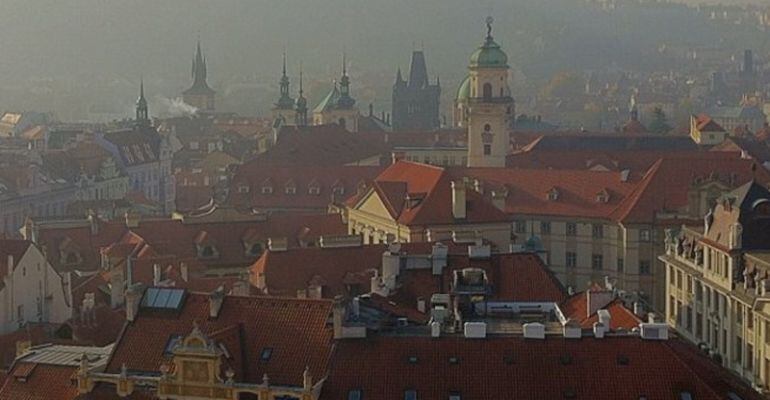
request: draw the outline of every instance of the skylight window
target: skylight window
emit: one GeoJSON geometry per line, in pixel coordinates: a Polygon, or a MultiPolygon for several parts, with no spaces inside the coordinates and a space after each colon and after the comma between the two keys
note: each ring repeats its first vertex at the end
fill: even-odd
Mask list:
{"type": "Polygon", "coordinates": [[[461,400],[462,398],[460,392],[452,391],[454,392],[450,392],[449,399],[450,400],[461,400]]]}
{"type": "Polygon", "coordinates": [[[412,389],[407,389],[409,390],[405,390],[404,395],[404,400],[417,400],[417,391],[412,389]]]}
{"type": "Polygon", "coordinates": [[[266,348],[263,348],[261,353],[260,356],[260,360],[263,362],[268,362],[271,358],[273,352],[273,348],[269,347],[264,347],[266,348]]]}
{"type": "Polygon", "coordinates": [[[416,356],[409,356],[407,360],[409,364],[416,364],[418,361],[418,357],[416,356]]]}
{"type": "Polygon", "coordinates": [[[363,396],[362,395],[362,390],[360,389],[353,389],[349,391],[348,396],[348,400],[362,400],[363,396]]]}

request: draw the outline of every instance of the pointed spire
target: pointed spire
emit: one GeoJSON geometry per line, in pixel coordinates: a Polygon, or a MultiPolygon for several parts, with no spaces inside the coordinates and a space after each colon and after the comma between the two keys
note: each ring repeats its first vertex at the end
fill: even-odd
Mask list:
{"type": "Polygon", "coordinates": [[[300,62],[299,71],[299,94],[301,98],[303,94],[303,73],[302,62],[300,62]]]}
{"type": "Polygon", "coordinates": [[[140,87],[139,96],[136,103],[136,124],[139,125],[144,126],[149,124],[148,105],[145,97],[144,92],[143,78],[140,78],[140,87]]]}
{"type": "Polygon", "coordinates": [[[284,51],[283,54],[283,61],[282,72],[282,76],[286,77],[286,51],[284,51]]]}
{"type": "Polygon", "coordinates": [[[342,75],[343,77],[347,76],[346,61],[346,54],[347,53],[343,52],[342,67],[342,75]]]}

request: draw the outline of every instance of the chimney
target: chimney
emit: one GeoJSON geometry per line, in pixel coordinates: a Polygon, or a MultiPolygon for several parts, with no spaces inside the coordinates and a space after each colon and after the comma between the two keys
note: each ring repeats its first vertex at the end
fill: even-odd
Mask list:
{"type": "Polygon", "coordinates": [[[126,212],[124,215],[125,220],[125,224],[127,228],[136,228],[139,226],[140,216],[136,214],[130,212],[126,212]]]}
{"type": "Polygon", "coordinates": [[[161,266],[157,263],[153,265],[153,286],[157,287],[158,285],[159,287],[162,280],[162,275],[161,266]]]}
{"type": "Polygon", "coordinates": [[[218,315],[222,307],[225,295],[224,288],[223,286],[219,286],[214,292],[210,293],[208,297],[209,303],[209,318],[216,318],[218,315]]]}
{"type": "Polygon", "coordinates": [[[454,181],[451,182],[452,196],[452,214],[455,219],[466,219],[466,188],[463,182],[454,181]]]}
{"type": "Polygon", "coordinates": [[[600,339],[604,337],[607,328],[606,327],[603,323],[599,322],[595,322],[593,325],[593,329],[594,335],[597,339],[600,339]]]}
{"type": "Polygon", "coordinates": [[[341,296],[336,296],[335,299],[333,309],[333,334],[335,339],[342,339],[344,335],[343,334],[343,325],[345,317],[345,307],[341,296]]]}
{"type": "Polygon", "coordinates": [[[99,226],[98,221],[95,214],[93,210],[89,210],[88,213],[88,217],[87,217],[90,227],[90,231],[91,235],[97,235],[99,232],[99,226]]]}
{"type": "Polygon", "coordinates": [[[309,392],[312,388],[312,376],[310,373],[309,366],[306,366],[306,367],[303,373],[303,390],[307,392],[309,392]]]}
{"type": "Polygon", "coordinates": [[[125,281],[123,275],[119,271],[110,275],[110,300],[112,308],[116,308],[124,304],[126,300],[125,296],[128,291],[126,287],[125,281]]]}
{"type": "Polygon", "coordinates": [[[138,314],[140,302],[144,291],[144,287],[140,282],[128,288],[125,293],[125,306],[126,318],[129,322],[133,322],[138,314]]]}
{"type": "Polygon", "coordinates": [[[443,271],[447,264],[448,254],[448,247],[442,243],[436,242],[432,247],[432,271],[433,275],[442,275],[443,271]]]}
{"type": "Polygon", "coordinates": [[[179,266],[180,270],[181,277],[184,282],[188,282],[189,278],[189,272],[187,264],[184,262],[180,262],[179,266]]]}
{"type": "Polygon", "coordinates": [[[603,308],[607,305],[614,300],[614,292],[607,290],[595,290],[589,289],[586,293],[587,309],[587,313],[586,317],[590,317],[599,310],[603,308]]]}
{"type": "Polygon", "coordinates": [[[437,321],[433,321],[430,325],[431,329],[431,337],[436,338],[440,337],[441,333],[441,323],[437,321]]]}
{"type": "Polygon", "coordinates": [[[393,291],[396,287],[396,280],[400,272],[400,255],[391,253],[390,251],[383,252],[382,261],[382,281],[386,288],[386,290],[393,291]]]}
{"type": "Polygon", "coordinates": [[[357,320],[360,316],[360,298],[355,296],[352,300],[352,313],[353,315],[357,320]]]}
{"type": "Polygon", "coordinates": [[[13,272],[14,268],[14,259],[13,255],[9,254],[7,257],[7,275],[9,278],[12,277],[13,272]]]}
{"type": "Polygon", "coordinates": [[[426,302],[424,298],[420,297],[417,300],[417,310],[422,313],[425,313],[426,311],[426,302]]]}
{"type": "Polygon", "coordinates": [[[605,327],[605,331],[610,331],[611,329],[611,315],[608,310],[603,309],[597,311],[598,319],[599,322],[605,327]]]}
{"type": "Polygon", "coordinates": [[[645,316],[644,305],[640,302],[634,302],[633,305],[633,312],[636,316],[641,317],[645,316]]]}
{"type": "Polygon", "coordinates": [[[523,330],[523,334],[525,338],[534,339],[545,339],[545,325],[537,322],[531,323],[526,323],[522,325],[523,330]]]}

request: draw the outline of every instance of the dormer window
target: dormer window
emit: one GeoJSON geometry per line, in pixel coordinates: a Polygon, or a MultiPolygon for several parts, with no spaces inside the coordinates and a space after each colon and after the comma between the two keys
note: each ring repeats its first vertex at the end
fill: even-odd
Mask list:
{"type": "Polygon", "coordinates": [[[292,195],[296,194],[296,187],[294,186],[286,186],[285,189],[285,194],[292,195]]]}
{"type": "Polygon", "coordinates": [[[203,258],[211,258],[215,257],[215,251],[214,247],[210,245],[206,245],[201,248],[200,252],[200,256],[203,258]]]}
{"type": "Polygon", "coordinates": [[[262,194],[272,194],[273,190],[272,186],[270,186],[264,185],[266,186],[262,186],[261,191],[262,194]]]}
{"type": "Polygon", "coordinates": [[[345,191],[343,186],[339,185],[340,186],[335,186],[333,189],[333,193],[336,195],[343,195],[345,191]]]}
{"type": "Polygon", "coordinates": [[[360,389],[351,389],[348,394],[348,400],[362,400],[363,396],[362,395],[362,390],[360,389]]]}
{"type": "Polygon", "coordinates": [[[596,194],[596,201],[599,203],[608,203],[610,198],[609,192],[605,189],[596,194]]]}
{"type": "Polygon", "coordinates": [[[249,193],[250,189],[248,185],[242,184],[238,186],[238,193],[249,193]]]}
{"type": "Polygon", "coordinates": [[[555,188],[553,188],[547,192],[547,200],[551,201],[555,201],[558,200],[559,196],[559,191],[555,188]]]}
{"type": "Polygon", "coordinates": [[[308,193],[312,195],[319,195],[320,193],[320,187],[316,186],[310,186],[308,189],[308,193]]]}

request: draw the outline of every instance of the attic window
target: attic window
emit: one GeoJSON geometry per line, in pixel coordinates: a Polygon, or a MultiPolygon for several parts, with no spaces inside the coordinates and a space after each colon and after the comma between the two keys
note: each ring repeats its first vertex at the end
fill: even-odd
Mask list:
{"type": "Polygon", "coordinates": [[[413,389],[408,389],[404,391],[404,400],[417,400],[417,391],[413,389]]]}
{"type": "Polygon", "coordinates": [[[561,356],[560,355],[559,362],[562,365],[569,365],[572,363],[572,359],[571,355],[567,354],[565,354],[561,356]]]}
{"type": "Polygon", "coordinates": [[[629,365],[629,360],[628,356],[620,354],[620,355],[617,356],[617,364],[620,365],[625,366],[629,365]]]}
{"type": "Polygon", "coordinates": [[[285,189],[285,194],[288,194],[292,195],[296,194],[296,186],[286,186],[285,189]]]}
{"type": "Polygon", "coordinates": [[[454,365],[459,364],[459,358],[457,357],[449,357],[449,363],[454,365]]]}
{"type": "Polygon", "coordinates": [[[261,191],[262,194],[272,194],[273,190],[272,186],[262,186],[261,191]]]}
{"type": "Polygon", "coordinates": [[[270,347],[266,347],[264,348],[263,348],[261,353],[260,356],[260,361],[263,362],[268,362],[271,358],[273,350],[274,349],[270,347]]]}
{"type": "Polygon", "coordinates": [[[362,400],[363,396],[362,395],[362,390],[360,389],[351,389],[348,394],[348,400],[362,400]]]}
{"type": "Polygon", "coordinates": [[[507,365],[513,365],[515,362],[513,356],[506,356],[504,357],[503,358],[503,362],[507,365]]]}
{"type": "Polygon", "coordinates": [[[308,193],[312,195],[319,195],[320,193],[320,188],[319,186],[313,185],[308,188],[308,193]]]}
{"type": "Polygon", "coordinates": [[[596,195],[596,201],[599,203],[608,203],[609,201],[609,195],[606,191],[602,191],[596,195]]]}
{"type": "Polygon", "coordinates": [[[183,336],[174,334],[170,336],[164,348],[164,352],[163,353],[164,356],[170,356],[173,354],[173,350],[176,346],[181,340],[183,336]]]}
{"type": "Polygon", "coordinates": [[[249,193],[249,189],[250,189],[248,185],[240,185],[238,188],[238,193],[249,193]]]}
{"type": "Polygon", "coordinates": [[[559,193],[557,189],[556,188],[552,188],[552,189],[548,191],[547,196],[547,200],[551,201],[555,201],[558,200],[559,196],[559,193]]]}
{"type": "Polygon", "coordinates": [[[416,356],[409,356],[407,360],[408,363],[411,364],[417,364],[418,360],[418,357],[416,356]]]}
{"type": "Polygon", "coordinates": [[[335,186],[333,189],[333,193],[336,195],[343,195],[344,193],[344,187],[342,186],[335,186]]]}
{"type": "Polygon", "coordinates": [[[207,245],[202,248],[201,253],[201,257],[206,258],[211,258],[215,256],[215,252],[213,246],[207,245]]]}
{"type": "Polygon", "coordinates": [[[691,392],[687,391],[682,391],[680,394],[680,399],[683,400],[693,400],[694,397],[693,396],[691,392]]]}
{"type": "Polygon", "coordinates": [[[461,400],[462,398],[460,392],[455,391],[451,391],[449,395],[449,400],[461,400]]]}

